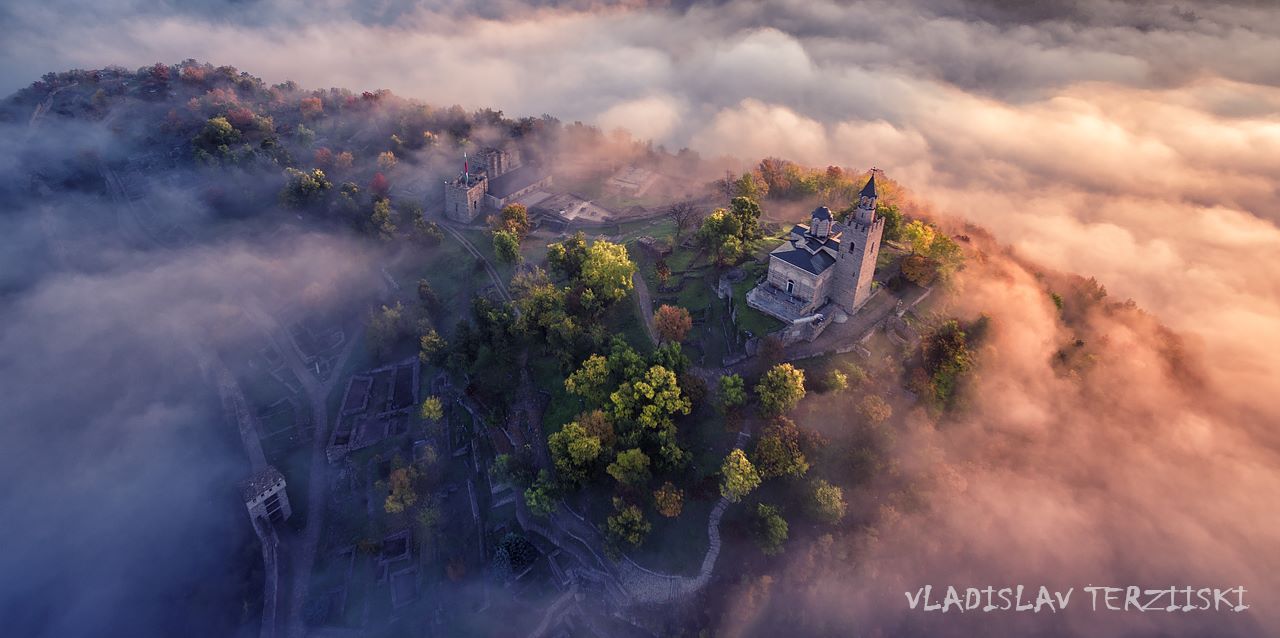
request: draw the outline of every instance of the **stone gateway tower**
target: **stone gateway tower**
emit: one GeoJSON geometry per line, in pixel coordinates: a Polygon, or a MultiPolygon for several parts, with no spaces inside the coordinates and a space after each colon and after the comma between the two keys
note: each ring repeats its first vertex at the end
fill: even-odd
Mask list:
{"type": "Polygon", "coordinates": [[[877,193],[874,172],[859,195],[859,201],[842,234],[840,247],[835,265],[836,272],[831,291],[832,301],[851,314],[860,308],[869,298],[884,226],[884,219],[876,216],[877,193]]]}

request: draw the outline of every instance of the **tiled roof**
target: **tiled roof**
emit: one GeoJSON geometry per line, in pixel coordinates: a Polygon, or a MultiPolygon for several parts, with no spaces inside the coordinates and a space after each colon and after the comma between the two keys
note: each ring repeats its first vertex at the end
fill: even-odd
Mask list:
{"type": "Polygon", "coordinates": [[[829,236],[821,238],[810,236],[805,236],[805,246],[809,252],[816,252],[825,247],[838,251],[840,243],[840,238],[829,236]]]}
{"type": "Polygon", "coordinates": [[[826,220],[831,220],[832,218],[831,212],[827,206],[820,206],[813,211],[811,215],[811,219],[826,220]]]}
{"type": "Polygon", "coordinates": [[[499,198],[505,198],[542,180],[546,177],[546,172],[538,165],[525,165],[490,180],[488,190],[490,195],[499,198]]]}
{"type": "Polygon", "coordinates": [[[825,251],[820,250],[812,254],[805,250],[795,248],[775,251],[771,255],[813,274],[817,275],[822,273],[835,263],[835,259],[825,251]]]}

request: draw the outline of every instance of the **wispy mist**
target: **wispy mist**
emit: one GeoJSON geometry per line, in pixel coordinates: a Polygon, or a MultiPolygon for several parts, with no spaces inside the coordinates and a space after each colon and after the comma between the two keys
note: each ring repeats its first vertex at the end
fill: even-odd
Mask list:
{"type": "MultiPolygon", "coordinates": [[[[199,58],[310,87],[386,88],[436,104],[459,104],[629,128],[666,146],[749,160],[773,154],[811,164],[883,168],[936,213],[980,223],[1017,254],[972,264],[958,279],[957,311],[993,317],[968,416],[939,431],[920,414],[905,419],[894,451],[903,475],[920,483],[924,507],[880,513],[875,486],[859,496],[863,511],[876,512],[874,534],[849,545],[805,548],[768,593],[742,597],[735,631],[767,633],[800,613],[813,631],[879,630],[889,635],[971,634],[982,619],[966,618],[949,627],[903,613],[902,590],[950,581],[1178,584],[1189,578],[1248,587],[1259,595],[1252,615],[1177,618],[1179,632],[1258,636],[1277,632],[1274,581],[1280,523],[1268,502],[1280,489],[1275,398],[1280,390],[1280,202],[1280,14],[1270,2],[1001,2],[993,0],[490,3],[204,2],[183,9],[137,2],[57,2],[0,8],[0,90],[13,91],[54,69],[199,58]],[[1117,301],[1133,297],[1151,316],[1120,307],[1090,310],[1081,327],[1065,328],[1046,293],[1060,282],[1023,261],[1099,278],[1117,301]],[[1048,362],[1075,338],[1095,346],[1099,361],[1079,378],[1063,378],[1048,362]]],[[[226,481],[244,469],[233,439],[214,434],[219,416],[182,341],[213,329],[245,299],[296,288],[304,278],[345,282],[350,249],[313,236],[280,246],[229,242],[186,251],[130,256],[131,244],[95,243],[93,198],[71,192],[0,215],[0,288],[15,291],[0,311],[6,437],[0,521],[21,521],[14,544],[32,551],[0,553],[0,596],[21,621],[75,636],[85,618],[118,618],[123,629],[183,626],[173,591],[230,555],[247,531],[234,502],[210,508],[226,481]],[[175,568],[139,586],[115,589],[137,561],[169,563],[175,568]],[[49,224],[87,228],[59,251],[46,246],[49,224]],[[228,530],[186,555],[194,530],[228,530]],[[132,619],[112,614],[141,596],[148,611],[132,619]]],[[[1168,618],[1073,615],[1010,619],[1016,629],[1085,635],[1170,631],[1168,618]]],[[[0,175],[17,175],[23,156],[0,154],[0,175]]],[[[222,605],[242,594],[229,584],[211,595],[222,605]]]]}
{"type": "Polygon", "coordinates": [[[0,415],[5,444],[0,447],[0,518],[7,542],[0,554],[0,613],[9,636],[174,635],[227,636],[252,623],[261,606],[261,559],[235,485],[251,471],[236,428],[227,418],[211,375],[210,362],[223,359],[237,365],[268,343],[244,314],[246,308],[322,311],[366,302],[370,277],[368,249],[346,240],[284,228],[268,233],[240,233],[214,224],[214,215],[189,192],[158,184],[149,195],[171,223],[180,223],[192,236],[188,248],[160,246],[138,231],[132,210],[109,197],[98,181],[95,157],[112,158],[148,151],[102,125],[68,122],[28,128],[25,121],[2,129],[12,142],[0,156],[3,210],[0,216],[0,415]]]}

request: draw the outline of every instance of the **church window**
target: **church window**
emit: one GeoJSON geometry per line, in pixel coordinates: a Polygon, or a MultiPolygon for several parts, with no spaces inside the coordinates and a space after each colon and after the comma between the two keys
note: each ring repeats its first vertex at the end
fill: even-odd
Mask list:
{"type": "Polygon", "coordinates": [[[794,294],[794,281],[788,278],[787,283],[787,294],[794,294]]]}

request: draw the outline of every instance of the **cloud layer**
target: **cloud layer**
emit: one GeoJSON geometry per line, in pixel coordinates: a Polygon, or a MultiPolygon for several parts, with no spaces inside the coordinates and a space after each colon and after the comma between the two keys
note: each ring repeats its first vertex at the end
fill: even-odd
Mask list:
{"type": "MultiPolygon", "coordinates": [[[[1240,354],[1280,336],[1280,278],[1276,173],[1280,166],[1280,73],[1269,61],[1280,58],[1280,15],[1263,3],[1158,3],[1088,0],[1066,3],[1012,3],[971,0],[916,0],[910,3],[758,0],[723,3],[493,3],[480,10],[460,2],[380,3],[374,8],[335,0],[319,8],[291,2],[207,3],[183,10],[136,3],[94,4],[91,10],[73,2],[9,8],[0,78],[10,90],[32,80],[46,67],[128,65],[195,57],[238,66],[273,81],[292,79],[313,87],[387,88],[437,104],[457,103],[627,127],[672,146],[689,145],[707,155],[780,155],[808,163],[885,168],[941,211],[973,219],[1052,267],[1099,276],[1118,295],[1132,296],[1180,328],[1196,332],[1216,347],[1240,354]]],[[[1273,368],[1232,370],[1240,384],[1271,383],[1273,368]]]]}
{"type": "MultiPolygon", "coordinates": [[[[936,481],[936,508],[906,516],[864,560],[884,567],[879,582],[805,596],[803,609],[826,615],[837,628],[874,622],[894,633],[928,634],[939,628],[876,615],[877,592],[962,574],[1004,579],[1058,572],[1065,578],[1117,577],[1161,582],[1190,574],[1209,579],[1259,582],[1278,565],[1275,517],[1262,503],[1278,491],[1274,399],[1280,387],[1280,191],[1280,13],[1268,2],[1077,0],[1073,2],[1003,2],[995,0],[647,2],[473,3],[457,2],[307,3],[284,0],[249,3],[205,2],[183,10],[138,2],[55,2],[4,8],[0,30],[0,89],[14,90],[53,68],[143,64],[194,57],[313,87],[386,88],[433,103],[495,108],[630,128],[669,146],[752,159],[774,154],[810,164],[884,168],[939,213],[972,219],[1025,256],[1051,268],[1096,276],[1117,298],[1131,297],[1185,336],[1203,384],[1188,386],[1167,370],[1161,331],[1141,321],[1097,315],[1089,321],[1117,352],[1078,387],[1044,373],[1044,362],[1065,339],[1032,272],[1004,260],[966,273],[960,295],[968,312],[989,311],[999,327],[980,387],[989,398],[968,421],[940,434],[920,425],[902,443],[903,460],[936,481]]],[[[1227,629],[1243,635],[1277,631],[1273,590],[1257,615],[1227,629]]],[[[1033,625],[1092,635],[1090,618],[1033,625]]],[[[1123,628],[1154,632],[1144,618],[1123,628]]]]}

